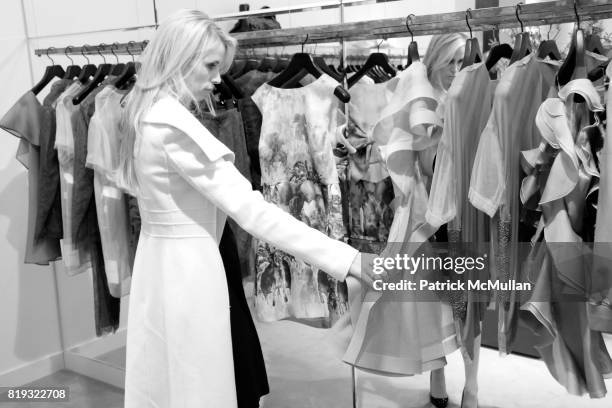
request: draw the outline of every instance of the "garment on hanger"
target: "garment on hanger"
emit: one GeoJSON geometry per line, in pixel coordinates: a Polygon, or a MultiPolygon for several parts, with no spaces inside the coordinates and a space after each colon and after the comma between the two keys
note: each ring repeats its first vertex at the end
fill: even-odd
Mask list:
{"type": "MultiPolygon", "coordinates": [[[[518,262],[519,256],[519,241],[529,241],[535,229],[539,215],[535,211],[521,210],[519,201],[520,175],[519,159],[520,151],[536,147],[539,143],[539,135],[534,119],[540,104],[554,89],[554,76],[559,62],[540,60],[532,53],[508,67],[496,87],[491,115],[480,139],[472,170],[468,197],[471,204],[491,218],[491,279],[507,282],[514,279],[518,281],[520,266],[518,262]]],[[[500,291],[497,295],[499,310],[498,342],[500,352],[509,353],[516,333],[518,305],[514,296],[508,291],[500,291]]]]}
{"type": "Polygon", "coordinates": [[[113,297],[118,298],[129,294],[131,278],[131,272],[135,250],[130,244],[129,219],[127,197],[117,186],[115,172],[119,165],[119,152],[120,140],[122,136],[120,128],[121,113],[121,100],[129,90],[119,90],[110,85],[100,91],[95,98],[95,111],[91,118],[88,129],[86,166],[93,170],[94,197],[105,268],[109,291],[113,297]]]}
{"type": "MultiPolygon", "coordinates": [[[[202,406],[236,408],[237,403],[233,364],[229,301],[227,282],[218,248],[227,215],[234,218],[250,233],[259,239],[265,238],[282,250],[290,251],[317,268],[325,269],[331,276],[343,280],[358,252],[343,243],[327,238],[325,234],[305,227],[289,214],[264,200],[259,192],[253,192],[250,184],[232,165],[233,153],[213,136],[179,101],[168,97],[157,101],[143,119],[142,136],[135,143],[136,175],[139,181],[139,201],[142,219],[142,232],[134,267],[128,321],[125,393],[125,408],[136,408],[149,405],[169,407],[197,407],[202,406]],[[160,177],[151,177],[151,173],[157,170],[160,177]]],[[[328,87],[328,99],[332,100],[333,87],[328,87]]]]}
{"type": "MultiPolygon", "coordinates": [[[[607,131],[602,149],[599,153],[600,181],[598,194],[597,213],[597,220],[595,231],[593,254],[594,254],[592,271],[593,287],[600,290],[592,292],[588,308],[591,329],[612,333],[612,226],[609,221],[612,217],[612,105],[612,87],[608,87],[606,105],[607,111],[607,131]]],[[[607,77],[612,79],[612,62],[607,66],[607,77]]]]}
{"type": "Polygon", "coordinates": [[[38,187],[38,202],[34,240],[38,241],[45,238],[61,240],[63,234],[59,174],[59,166],[57,152],[54,147],[56,136],[56,109],[58,98],[73,81],[66,79],[60,79],[53,84],[49,93],[43,103],[46,126],[50,131],[41,133],[40,144],[40,169],[38,187]]]}
{"type": "MultiPolygon", "coordinates": [[[[263,195],[267,201],[274,203],[296,218],[336,239],[342,239],[346,233],[342,220],[340,188],[332,148],[343,121],[338,100],[333,94],[338,83],[324,73],[314,82],[302,88],[290,89],[275,88],[266,83],[259,88],[252,97],[262,113],[263,120],[259,145],[263,195]]],[[[325,326],[332,324],[348,310],[346,285],[335,280],[325,273],[287,254],[264,242],[260,242],[257,251],[256,297],[255,301],[257,317],[263,321],[272,321],[289,317],[304,318],[322,318],[325,326]]]]}
{"type": "Polygon", "coordinates": [[[351,98],[349,105],[349,120],[347,130],[347,140],[357,151],[348,155],[347,189],[349,193],[342,198],[348,201],[349,217],[348,229],[351,245],[361,251],[373,253],[380,253],[386,244],[393,219],[392,201],[394,197],[392,182],[383,159],[380,153],[378,144],[373,138],[372,132],[384,109],[389,103],[393,93],[385,83],[380,84],[368,83],[366,77],[362,77],[350,90],[351,98]]]}
{"type": "Polygon", "coordinates": [[[109,76],[81,102],[71,116],[71,123],[74,141],[74,187],[72,205],[72,239],[78,248],[83,248],[90,253],[92,268],[96,335],[101,336],[113,332],[119,327],[120,307],[120,300],[110,294],[106,273],[94,194],[94,174],[92,169],[86,167],[89,123],[95,111],[95,98],[113,78],[109,76]]]}
{"type": "MultiPolygon", "coordinates": [[[[416,61],[386,84],[392,96],[372,131],[373,138],[379,145],[394,187],[396,204],[393,222],[389,233],[388,244],[381,256],[394,258],[397,254],[413,256],[417,248],[427,251],[427,245],[420,246],[429,239],[436,229],[424,222],[428,199],[420,157],[420,153],[435,146],[439,140],[442,121],[435,111],[438,105],[433,88],[428,81],[426,67],[420,62],[416,61]]],[[[419,301],[411,291],[403,291],[399,300],[392,291],[381,292],[369,288],[363,297],[363,303],[359,309],[351,302],[351,316],[353,321],[354,333],[343,359],[346,362],[360,368],[375,371],[382,374],[411,375],[443,367],[446,363],[445,356],[458,348],[451,309],[448,305],[438,301],[419,301]]],[[[408,270],[399,279],[414,279],[408,270]]]]}
{"type": "MultiPolygon", "coordinates": [[[[468,203],[468,193],[471,173],[480,136],[487,123],[493,102],[492,83],[484,63],[477,63],[469,66],[458,72],[447,94],[444,111],[444,127],[437,151],[435,168],[430,191],[426,218],[428,223],[437,228],[447,223],[447,231],[449,246],[461,250],[479,250],[478,243],[489,242],[489,218],[468,203]]],[[[484,317],[487,304],[477,300],[475,291],[467,290],[461,293],[457,291],[448,291],[445,301],[450,303],[453,308],[457,338],[464,353],[473,359],[474,341],[480,333],[480,323],[484,317]]],[[[447,277],[452,281],[467,281],[472,278],[469,273],[459,274],[451,270],[447,277]]],[[[466,256],[464,252],[456,256],[466,256]]]]}
{"type": "MultiPolygon", "coordinates": [[[[36,224],[41,210],[40,203],[45,202],[50,204],[49,210],[54,206],[55,198],[52,194],[57,194],[57,179],[52,175],[48,177],[50,170],[41,168],[41,143],[44,147],[45,165],[52,165],[48,160],[50,144],[55,134],[54,103],[68,85],[65,80],[59,80],[52,85],[50,92],[41,105],[35,94],[28,90],[0,120],[0,127],[20,139],[16,157],[19,162],[28,170],[28,211],[26,245],[24,262],[33,264],[48,265],[50,261],[54,261],[61,257],[60,240],[56,237],[49,237],[43,234],[36,240],[36,224]],[[54,184],[44,187],[38,186],[42,182],[54,184]],[[41,193],[50,196],[41,197],[41,193]]],[[[41,231],[46,218],[41,213],[41,231]]]]}
{"type": "Polygon", "coordinates": [[[239,109],[243,120],[247,150],[250,160],[252,184],[255,189],[261,190],[261,171],[259,155],[259,141],[261,129],[262,117],[258,107],[253,101],[251,96],[259,87],[273,78],[276,74],[272,72],[263,72],[256,70],[252,70],[234,80],[243,92],[244,98],[238,100],[239,109]]]}
{"type": "MultiPolygon", "coordinates": [[[[251,181],[250,170],[251,170],[250,161],[247,151],[245,140],[242,116],[238,110],[234,108],[223,110],[218,105],[215,116],[207,112],[196,113],[196,116],[200,121],[211,133],[234,153],[235,157],[235,165],[240,172],[247,180],[251,181]]],[[[227,221],[231,228],[235,243],[238,249],[237,253],[239,258],[240,272],[242,277],[250,276],[255,269],[255,250],[253,237],[241,228],[233,219],[229,218],[227,221]]]]}
{"type": "Polygon", "coordinates": [[[260,397],[269,393],[269,388],[264,359],[259,339],[250,311],[244,291],[239,259],[239,252],[230,224],[226,223],[219,245],[219,249],[226,275],[229,297],[231,335],[234,371],[238,408],[258,408],[260,397]]]}
{"type": "MultiPolygon", "coordinates": [[[[242,278],[250,275],[255,268],[255,250],[253,237],[239,226],[233,219],[228,217],[219,245],[219,249],[223,263],[228,287],[230,310],[230,322],[237,400],[239,408],[258,408],[260,397],[269,393],[269,388],[262,350],[244,291],[242,278]]],[[[220,141],[234,153],[236,169],[250,182],[250,165],[246,147],[241,114],[235,109],[222,110],[217,106],[216,117],[206,111],[196,115],[199,121],[220,141]]]]}
{"type": "Polygon", "coordinates": [[[538,148],[522,152],[522,166],[528,175],[521,188],[521,200],[526,203],[531,197],[539,197],[539,206],[542,211],[541,223],[533,242],[538,241],[538,235],[543,234],[544,243],[533,248],[530,258],[542,262],[527,262],[527,276],[537,276],[532,296],[521,308],[525,312],[520,316],[538,336],[539,342],[536,347],[554,378],[572,394],[579,395],[587,393],[593,398],[603,398],[607,392],[603,379],[612,376],[612,363],[601,333],[590,328],[586,297],[587,283],[590,279],[585,268],[591,255],[583,246],[583,234],[587,228],[584,222],[584,211],[593,183],[599,176],[591,146],[585,133],[590,129],[600,131],[590,123],[590,112],[603,110],[598,94],[589,79],[578,79],[568,82],[559,92],[559,97],[545,100],[538,111],[536,119],[543,141],[538,148]],[[574,94],[582,95],[584,102],[574,102],[574,94]],[[580,295],[584,300],[568,298],[573,294],[580,295]]]}
{"type": "Polygon", "coordinates": [[[67,274],[71,276],[88,270],[91,266],[90,252],[82,247],[78,247],[72,238],[72,199],[74,192],[74,141],[71,120],[71,115],[79,108],[73,104],[72,99],[80,91],[82,84],[77,80],[72,83],[58,99],[56,110],[56,118],[57,126],[55,147],[58,151],[60,182],[62,217],[64,234],[61,243],[62,260],[67,274]]]}

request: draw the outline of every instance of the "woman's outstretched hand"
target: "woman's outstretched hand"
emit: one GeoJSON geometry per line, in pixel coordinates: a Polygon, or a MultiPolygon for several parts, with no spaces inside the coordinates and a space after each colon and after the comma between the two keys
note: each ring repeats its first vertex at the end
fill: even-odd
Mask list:
{"type": "Polygon", "coordinates": [[[381,280],[386,281],[388,277],[386,271],[379,274],[374,273],[374,259],[378,257],[378,255],[369,253],[364,253],[360,252],[355,258],[349,269],[348,275],[360,280],[370,287],[373,285],[374,280],[381,280]]]}

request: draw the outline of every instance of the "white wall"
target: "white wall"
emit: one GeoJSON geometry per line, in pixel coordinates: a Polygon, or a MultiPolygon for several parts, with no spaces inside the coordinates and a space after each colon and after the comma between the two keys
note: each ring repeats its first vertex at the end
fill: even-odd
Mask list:
{"type": "MultiPolygon", "coordinates": [[[[18,141],[15,137],[0,130],[0,311],[0,324],[2,334],[0,338],[0,373],[54,353],[60,350],[59,331],[59,324],[56,311],[53,270],[48,266],[23,265],[24,256],[27,202],[27,179],[25,169],[14,159],[18,141]]],[[[3,115],[30,85],[30,77],[21,4],[19,0],[4,0],[0,6],[0,77],[2,93],[0,100],[0,115],[3,115]]]]}

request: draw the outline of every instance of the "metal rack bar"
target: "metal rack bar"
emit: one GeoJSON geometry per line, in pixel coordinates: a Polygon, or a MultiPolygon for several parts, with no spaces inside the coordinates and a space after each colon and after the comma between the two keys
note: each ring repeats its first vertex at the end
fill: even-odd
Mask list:
{"type": "MultiPolygon", "coordinates": [[[[308,43],[336,42],[342,39],[349,41],[399,37],[407,37],[406,17],[388,19],[298,28],[239,33],[233,35],[238,39],[241,46],[250,47],[258,47],[301,44],[308,33],[308,43]]],[[[529,26],[571,22],[575,21],[574,4],[573,0],[560,0],[548,2],[522,5],[520,17],[524,25],[529,26]]],[[[411,20],[410,27],[415,36],[467,31],[464,11],[416,16],[411,20]]],[[[471,26],[474,31],[481,31],[502,28],[518,27],[519,23],[516,18],[514,5],[506,7],[486,8],[472,10],[471,26]]],[[[608,0],[581,0],[578,6],[578,12],[582,21],[605,19],[612,17],[612,3],[608,0]]]]}
{"type": "MultiPolygon", "coordinates": [[[[294,45],[302,44],[308,33],[308,43],[330,43],[337,42],[399,37],[408,37],[404,17],[403,17],[370,21],[273,30],[238,33],[234,34],[241,47],[252,48],[294,45]]],[[[520,17],[525,26],[545,25],[575,21],[574,4],[573,0],[560,0],[548,2],[522,5],[520,17]]],[[[410,26],[415,36],[466,31],[465,11],[424,15],[413,17],[410,26]]],[[[472,10],[471,26],[474,31],[518,27],[519,23],[516,18],[514,6],[505,7],[487,8],[472,10]]],[[[69,50],[65,48],[47,49],[36,49],[35,54],[39,56],[49,54],[84,54],[111,53],[111,49],[116,53],[128,54],[126,47],[130,47],[129,52],[135,54],[139,53],[144,42],[131,43],[121,43],[117,48],[112,45],[83,47],[75,47],[69,50]]],[[[608,0],[581,0],[577,6],[581,21],[599,20],[612,17],[612,3],[608,0]]]]}

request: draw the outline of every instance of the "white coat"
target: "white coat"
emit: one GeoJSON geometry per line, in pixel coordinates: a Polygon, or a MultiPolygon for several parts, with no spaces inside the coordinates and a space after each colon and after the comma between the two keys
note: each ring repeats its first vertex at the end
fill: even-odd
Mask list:
{"type": "Polygon", "coordinates": [[[158,101],[145,116],[142,132],[135,142],[134,160],[139,187],[138,196],[142,226],[133,272],[127,331],[127,351],[125,397],[125,408],[236,408],[236,401],[227,285],[218,245],[227,216],[231,217],[249,233],[327,272],[336,279],[344,280],[357,251],[347,245],[310,228],[276,206],[267,202],[233,166],[233,152],[220,142],[177,100],[167,97],[158,101]]]}

